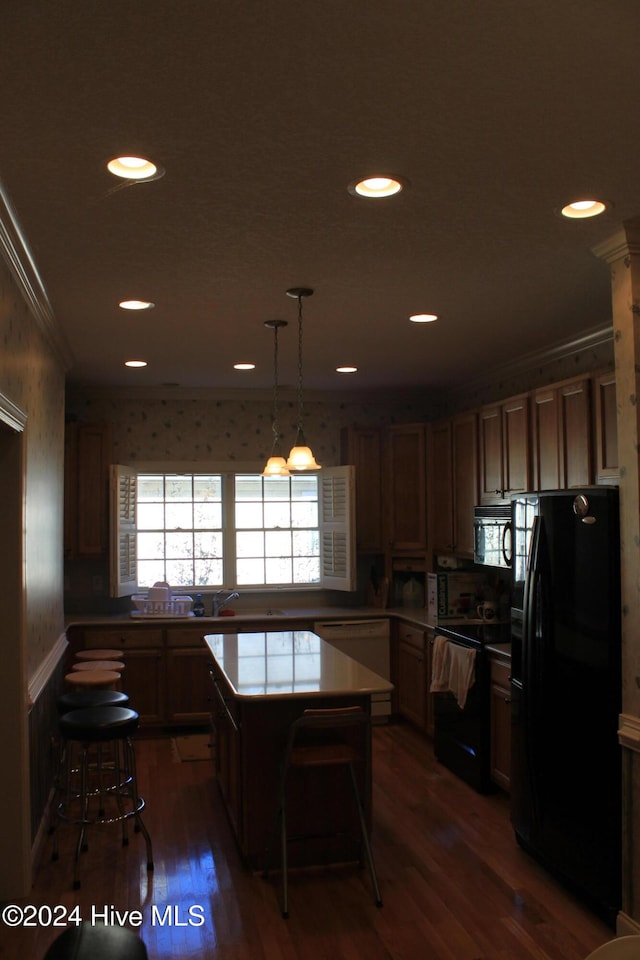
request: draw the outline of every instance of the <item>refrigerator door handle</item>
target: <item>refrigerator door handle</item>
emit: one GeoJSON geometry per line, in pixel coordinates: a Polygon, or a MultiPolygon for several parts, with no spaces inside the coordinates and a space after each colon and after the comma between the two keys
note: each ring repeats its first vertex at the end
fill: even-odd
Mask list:
{"type": "Polygon", "coordinates": [[[523,727],[524,745],[524,761],[528,776],[531,792],[531,809],[535,821],[540,822],[540,802],[536,788],[537,780],[535,775],[536,761],[536,719],[533,714],[534,699],[531,695],[535,675],[537,618],[539,612],[540,564],[541,518],[537,515],[533,518],[531,539],[525,584],[523,602],[522,649],[521,677],[522,685],[522,702],[525,721],[523,727]]]}

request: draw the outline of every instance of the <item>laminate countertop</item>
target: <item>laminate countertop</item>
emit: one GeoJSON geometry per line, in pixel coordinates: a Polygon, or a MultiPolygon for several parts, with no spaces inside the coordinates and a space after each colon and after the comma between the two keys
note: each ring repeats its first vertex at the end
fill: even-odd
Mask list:
{"type": "Polygon", "coordinates": [[[240,699],[272,699],[353,695],[364,695],[391,691],[394,687],[391,683],[341,652],[312,632],[305,630],[275,630],[269,631],[216,634],[205,635],[204,640],[235,696],[240,699]]]}

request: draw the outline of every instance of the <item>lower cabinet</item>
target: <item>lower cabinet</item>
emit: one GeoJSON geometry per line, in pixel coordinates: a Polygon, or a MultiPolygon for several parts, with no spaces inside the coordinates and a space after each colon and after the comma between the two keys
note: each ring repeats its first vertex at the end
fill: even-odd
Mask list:
{"type": "Polygon", "coordinates": [[[434,634],[432,630],[425,630],[399,621],[396,626],[396,663],[397,709],[400,714],[426,732],[433,736],[433,697],[429,692],[431,677],[431,652],[434,634]]]}
{"type": "Polygon", "coordinates": [[[211,656],[209,655],[210,670],[209,675],[212,701],[211,724],[213,733],[216,774],[219,789],[239,844],[242,850],[244,839],[242,808],[241,749],[240,729],[234,699],[221,673],[215,664],[211,665],[211,656]]]}
{"type": "Polygon", "coordinates": [[[506,653],[496,653],[492,651],[490,655],[491,682],[490,693],[490,721],[491,725],[490,756],[491,778],[499,786],[508,792],[510,788],[511,746],[511,698],[510,681],[511,665],[510,656],[506,653]]]}
{"type": "Polygon", "coordinates": [[[211,711],[211,689],[209,679],[209,670],[211,658],[208,650],[197,647],[169,647],[166,652],[167,670],[167,705],[168,721],[173,724],[188,723],[208,723],[211,711]]]}

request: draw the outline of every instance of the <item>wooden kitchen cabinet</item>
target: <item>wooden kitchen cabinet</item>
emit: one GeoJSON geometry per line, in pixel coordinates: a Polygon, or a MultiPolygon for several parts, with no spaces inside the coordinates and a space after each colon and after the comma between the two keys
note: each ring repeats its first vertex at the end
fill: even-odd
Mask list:
{"type": "Polygon", "coordinates": [[[241,760],[242,745],[239,720],[236,708],[235,700],[221,672],[209,654],[209,665],[212,702],[211,723],[213,735],[216,777],[219,789],[233,829],[241,849],[244,844],[244,820],[242,815],[243,799],[242,793],[241,760]]]}
{"type": "Polygon", "coordinates": [[[590,377],[580,377],[534,391],[532,395],[532,433],[533,485],[535,489],[564,489],[587,485],[593,483],[590,377]]]}
{"type": "Polygon", "coordinates": [[[478,470],[477,415],[472,412],[430,425],[428,438],[429,466],[428,499],[428,531],[431,548],[434,553],[451,553],[463,557],[473,557],[474,550],[473,535],[473,508],[478,500],[478,470]]]}
{"type": "Polygon", "coordinates": [[[528,490],[531,482],[529,423],[529,394],[522,394],[498,404],[488,405],[480,409],[478,417],[479,439],[479,472],[480,476],[479,499],[481,503],[499,503],[509,499],[511,494],[528,490]]]}
{"type": "Polygon", "coordinates": [[[492,781],[508,792],[510,788],[511,748],[511,695],[510,684],[511,662],[509,654],[490,651],[490,668],[491,674],[490,697],[490,769],[492,781]]]}
{"type": "Polygon", "coordinates": [[[212,707],[211,702],[211,689],[209,673],[211,659],[208,650],[204,645],[198,646],[168,648],[166,653],[167,667],[166,673],[167,681],[167,719],[170,724],[188,723],[193,724],[208,723],[212,707]]]}
{"type": "Polygon", "coordinates": [[[385,496],[387,516],[387,540],[392,552],[424,552],[426,548],[426,424],[406,424],[389,427],[386,436],[386,455],[387,465],[385,496]]]}
{"type": "Polygon", "coordinates": [[[617,430],[617,409],[615,372],[612,371],[597,375],[593,378],[594,408],[595,481],[597,483],[619,483],[619,472],[617,430]]]}
{"type": "Polygon", "coordinates": [[[423,730],[427,730],[427,705],[429,678],[429,665],[426,650],[425,633],[423,629],[399,621],[396,625],[397,708],[400,714],[423,730]]]}
{"type": "Polygon", "coordinates": [[[356,466],[356,545],[358,553],[369,554],[384,552],[383,510],[383,447],[381,430],[375,427],[367,428],[348,427],[341,430],[341,463],[356,466]]]}
{"type": "Polygon", "coordinates": [[[67,559],[107,556],[109,544],[109,471],[112,454],[112,436],[111,425],[107,423],[85,423],[69,422],[65,427],[64,530],[64,552],[67,559]]]}

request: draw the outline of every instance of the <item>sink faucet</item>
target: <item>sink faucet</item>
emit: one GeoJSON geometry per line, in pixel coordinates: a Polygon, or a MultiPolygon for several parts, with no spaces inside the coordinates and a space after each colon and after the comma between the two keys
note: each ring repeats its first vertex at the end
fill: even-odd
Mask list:
{"type": "Polygon", "coordinates": [[[213,617],[217,617],[225,606],[233,600],[239,598],[239,593],[236,591],[227,591],[224,587],[213,595],[212,614],[213,617]]]}

